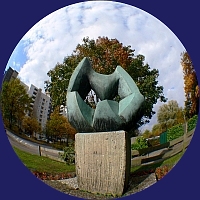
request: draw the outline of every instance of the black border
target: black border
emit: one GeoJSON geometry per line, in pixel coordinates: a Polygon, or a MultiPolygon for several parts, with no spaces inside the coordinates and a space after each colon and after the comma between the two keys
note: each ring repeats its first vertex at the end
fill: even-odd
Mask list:
{"type": "MultiPolygon", "coordinates": [[[[30,1],[20,0],[16,1],[12,0],[0,1],[0,42],[0,75],[2,80],[4,70],[10,56],[15,47],[25,33],[35,24],[47,15],[65,6],[79,2],[75,0],[63,1],[65,0],[56,1],[40,0],[30,1]]],[[[199,36],[200,38],[199,23],[200,16],[199,12],[198,1],[194,0],[189,1],[176,1],[172,0],[164,1],[153,0],[149,1],[140,1],[142,0],[128,1],[125,0],[120,2],[135,6],[151,14],[157,18],[170,28],[177,36],[183,44],[189,53],[194,64],[198,76],[199,78],[199,36]]],[[[49,187],[34,177],[15,155],[9,143],[3,127],[2,121],[0,118],[0,126],[1,130],[0,135],[0,179],[1,183],[0,196],[1,199],[27,199],[31,200],[40,199],[46,199],[50,200],[59,199],[77,199],[77,198],[63,194],[49,187]]],[[[199,130],[200,128],[198,123],[196,131],[191,143],[188,149],[183,157],[176,167],[162,180],[158,183],[143,191],[134,195],[124,198],[126,199],[130,199],[134,198],[138,200],[150,199],[159,200],[180,199],[185,200],[192,199],[199,199],[199,182],[200,178],[199,167],[199,145],[200,137],[199,130]]]]}

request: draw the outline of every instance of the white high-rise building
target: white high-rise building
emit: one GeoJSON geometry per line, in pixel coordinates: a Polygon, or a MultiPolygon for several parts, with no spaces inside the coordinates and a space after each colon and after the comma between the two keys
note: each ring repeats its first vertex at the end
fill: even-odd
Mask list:
{"type": "Polygon", "coordinates": [[[37,118],[38,122],[41,124],[42,128],[43,129],[44,129],[47,121],[47,119],[49,119],[51,112],[51,99],[49,95],[42,93],[42,89],[38,88],[35,86],[31,84],[31,86],[28,92],[29,96],[32,98],[33,102],[32,104],[31,102],[31,106],[33,109],[33,116],[37,118]]]}
{"type": "Polygon", "coordinates": [[[64,116],[67,117],[67,107],[62,105],[60,107],[60,112],[59,113],[64,116]]]}
{"type": "MultiPolygon", "coordinates": [[[[31,97],[33,101],[31,104],[31,106],[33,110],[33,115],[38,121],[41,125],[42,129],[44,129],[47,121],[50,117],[51,111],[51,101],[50,94],[48,93],[44,94],[43,92],[42,94],[42,89],[38,88],[35,86],[31,84],[31,87],[30,87],[21,81],[20,80],[21,85],[23,85],[25,89],[29,96],[30,97],[31,97]]],[[[18,77],[18,72],[10,67],[9,67],[7,71],[5,71],[3,82],[5,81],[9,81],[18,77]]],[[[65,110],[63,107],[62,114],[65,114],[65,110]]]]}

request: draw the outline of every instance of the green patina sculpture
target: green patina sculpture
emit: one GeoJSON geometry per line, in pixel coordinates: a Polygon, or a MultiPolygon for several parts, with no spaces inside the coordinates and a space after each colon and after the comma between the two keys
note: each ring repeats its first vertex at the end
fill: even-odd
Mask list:
{"type": "Polygon", "coordinates": [[[121,67],[117,66],[116,70],[111,75],[105,75],[97,73],[93,70],[88,58],[84,58],[79,64],[71,76],[67,92],[67,110],[68,120],[77,131],[82,133],[87,132],[115,131],[120,130],[127,130],[135,124],[142,116],[142,105],[144,101],[144,97],[143,97],[135,83],[128,73],[121,67]],[[91,108],[84,100],[88,94],[91,89],[94,91],[101,101],[97,103],[96,109],[91,108]],[[121,100],[118,102],[112,99],[118,94],[121,100]]]}

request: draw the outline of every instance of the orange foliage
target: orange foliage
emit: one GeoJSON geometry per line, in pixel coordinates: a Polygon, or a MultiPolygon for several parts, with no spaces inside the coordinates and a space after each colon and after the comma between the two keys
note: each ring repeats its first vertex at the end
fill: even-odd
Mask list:
{"type": "Polygon", "coordinates": [[[184,88],[186,100],[185,102],[186,114],[189,118],[197,114],[198,114],[199,100],[199,88],[196,74],[193,64],[189,55],[186,51],[182,55],[181,64],[183,68],[184,80],[184,88]]]}
{"type": "Polygon", "coordinates": [[[85,42],[84,45],[77,45],[75,52],[76,53],[83,57],[90,57],[92,64],[93,68],[99,73],[105,74],[109,74],[113,72],[115,69],[117,65],[119,65],[125,69],[130,65],[134,50],[132,50],[130,46],[125,46],[116,39],[111,39],[111,40],[106,37],[97,37],[99,38],[95,40],[97,41],[91,40],[90,42],[89,38],[84,38],[83,41],[85,42]]]}
{"type": "Polygon", "coordinates": [[[56,136],[61,137],[66,134],[73,138],[76,132],[76,131],[70,124],[67,119],[67,118],[62,115],[59,114],[59,107],[57,107],[51,115],[49,120],[46,125],[48,131],[50,135],[52,135],[56,136]]]}

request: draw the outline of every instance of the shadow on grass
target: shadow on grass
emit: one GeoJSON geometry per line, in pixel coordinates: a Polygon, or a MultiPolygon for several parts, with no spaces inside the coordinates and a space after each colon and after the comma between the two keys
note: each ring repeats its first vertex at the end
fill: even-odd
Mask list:
{"type": "MultiPolygon", "coordinates": [[[[131,169],[130,176],[130,180],[129,189],[127,190],[131,190],[135,187],[137,187],[143,183],[141,182],[145,182],[148,178],[154,174],[153,177],[156,178],[155,173],[155,172],[157,168],[162,166],[163,162],[163,161],[153,164],[147,165],[145,165],[137,167],[132,167],[131,169]]],[[[153,180],[150,180],[149,186],[153,184],[153,180]]]]}
{"type": "Polygon", "coordinates": [[[133,176],[139,176],[146,175],[152,173],[154,173],[156,169],[156,168],[160,167],[163,163],[165,161],[163,161],[156,163],[147,165],[137,166],[135,167],[131,167],[131,170],[130,175],[133,176]]]}
{"type": "Polygon", "coordinates": [[[157,168],[162,166],[163,162],[159,162],[159,163],[147,165],[140,166],[134,167],[131,168],[129,183],[128,187],[125,192],[123,196],[125,196],[133,194],[141,191],[149,187],[157,182],[157,180],[156,176],[155,171],[157,168]]]}

